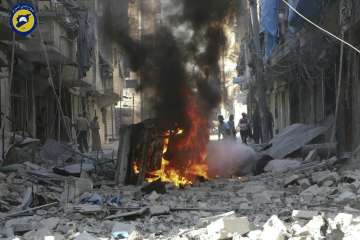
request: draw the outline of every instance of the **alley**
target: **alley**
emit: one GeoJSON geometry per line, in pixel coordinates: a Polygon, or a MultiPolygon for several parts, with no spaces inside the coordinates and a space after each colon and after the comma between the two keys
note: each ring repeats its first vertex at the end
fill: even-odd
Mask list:
{"type": "Polygon", "coordinates": [[[0,0],[0,240],[225,240],[360,240],[360,111],[360,2],[354,0],[44,0],[0,0]]]}

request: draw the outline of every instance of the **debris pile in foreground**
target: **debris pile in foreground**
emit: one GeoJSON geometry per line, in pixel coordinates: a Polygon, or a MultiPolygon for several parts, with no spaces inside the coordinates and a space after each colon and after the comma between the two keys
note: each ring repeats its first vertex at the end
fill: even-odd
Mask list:
{"type": "Polygon", "coordinates": [[[182,189],[160,182],[149,183],[145,186],[115,186],[114,182],[101,176],[101,165],[95,163],[92,168],[86,161],[82,162],[83,173],[78,172],[79,166],[74,155],[67,156],[61,155],[63,160],[49,168],[51,162],[45,160],[40,156],[35,163],[14,161],[15,163],[0,168],[0,239],[46,239],[73,239],[77,240],[86,239],[179,239],[248,239],[252,240],[261,239],[290,239],[294,240],[309,239],[357,239],[360,234],[360,170],[336,170],[337,157],[324,160],[310,152],[306,161],[277,159],[272,161],[264,168],[269,172],[254,177],[226,179],[216,179],[206,182],[200,182],[182,189]]]}

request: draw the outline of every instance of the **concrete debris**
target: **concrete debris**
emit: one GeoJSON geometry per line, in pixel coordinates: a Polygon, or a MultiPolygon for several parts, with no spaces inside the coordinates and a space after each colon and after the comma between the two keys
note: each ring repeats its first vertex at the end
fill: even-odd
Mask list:
{"type": "Polygon", "coordinates": [[[242,236],[250,231],[250,224],[247,218],[248,217],[233,217],[229,216],[217,220],[209,225],[207,227],[208,234],[212,237],[215,237],[215,239],[227,239],[233,237],[234,235],[238,235],[242,236]]]}
{"type": "Polygon", "coordinates": [[[304,163],[315,162],[320,160],[319,153],[318,155],[318,151],[319,150],[315,149],[311,151],[310,151],[304,160],[304,163]]]}
{"type": "Polygon", "coordinates": [[[273,160],[269,162],[266,166],[264,170],[267,172],[279,173],[280,172],[285,172],[298,167],[301,166],[301,162],[299,161],[293,160],[284,159],[280,160],[273,160]]]}
{"type": "Polygon", "coordinates": [[[98,239],[86,232],[82,233],[80,233],[76,234],[75,239],[76,240],[96,240],[98,239]]]}
{"type": "MultiPolygon", "coordinates": [[[[238,239],[256,240],[269,239],[279,240],[328,239],[332,240],[355,239],[360,235],[360,170],[338,171],[331,169],[332,160],[327,159],[305,162],[298,159],[272,160],[266,167],[268,171],[258,176],[250,176],[239,179],[215,179],[179,189],[170,184],[158,181],[140,186],[114,186],[114,182],[97,173],[98,169],[90,170],[91,174],[86,173],[86,164],[82,170],[78,155],[67,154],[72,150],[65,146],[49,142],[48,147],[52,145],[58,147],[59,157],[54,156],[50,149],[46,149],[46,158],[42,161],[18,163],[0,168],[0,239],[11,239],[17,236],[26,239],[53,239],[57,240],[68,239],[95,239],[168,240],[173,239],[180,240],[197,239],[201,240],[238,239]],[[65,169],[68,165],[78,177],[53,173],[52,168],[65,169]],[[61,166],[55,165],[60,159],[66,159],[61,166]]],[[[89,159],[84,158],[84,164],[89,159]]]]}
{"type": "Polygon", "coordinates": [[[278,240],[282,240],[286,239],[287,235],[287,228],[284,224],[278,217],[274,215],[266,222],[263,228],[263,231],[260,237],[260,239],[278,240]]]}
{"type": "Polygon", "coordinates": [[[293,210],[292,215],[293,218],[296,219],[301,219],[310,220],[315,216],[319,215],[319,212],[315,211],[307,211],[297,210],[293,210]]]}
{"type": "Polygon", "coordinates": [[[113,227],[112,230],[112,234],[111,234],[113,238],[118,239],[124,239],[129,238],[129,237],[135,230],[135,226],[130,224],[126,224],[118,222],[116,222],[113,227]]]}
{"type": "Polygon", "coordinates": [[[170,208],[168,206],[154,205],[156,206],[151,206],[150,208],[150,212],[151,216],[153,216],[166,215],[170,213],[170,208]]]}

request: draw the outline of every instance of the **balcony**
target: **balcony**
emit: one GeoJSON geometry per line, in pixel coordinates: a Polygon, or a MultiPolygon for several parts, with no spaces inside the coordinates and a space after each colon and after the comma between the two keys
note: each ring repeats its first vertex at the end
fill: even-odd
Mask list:
{"type": "Polygon", "coordinates": [[[89,82],[82,79],[79,79],[79,74],[78,67],[74,65],[64,65],[62,69],[62,75],[61,75],[64,85],[68,86],[69,87],[91,87],[91,85],[89,82]]]}
{"type": "MultiPolygon", "coordinates": [[[[46,21],[40,20],[38,27],[39,27],[42,34],[42,38],[45,44],[49,59],[51,64],[74,64],[76,61],[76,49],[77,45],[75,41],[67,38],[67,34],[65,30],[59,23],[54,20],[46,19],[46,21]]],[[[40,37],[38,31],[35,31],[31,39],[23,42],[26,50],[22,53],[26,59],[32,62],[39,63],[46,63],[46,60],[42,45],[40,43],[40,37]]]]}

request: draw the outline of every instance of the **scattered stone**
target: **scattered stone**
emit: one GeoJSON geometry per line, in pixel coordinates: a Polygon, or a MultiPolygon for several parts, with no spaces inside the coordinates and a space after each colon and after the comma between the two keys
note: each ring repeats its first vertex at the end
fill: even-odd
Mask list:
{"type": "Polygon", "coordinates": [[[338,197],[334,199],[334,202],[339,203],[344,202],[348,202],[354,200],[358,199],[357,198],[357,195],[352,192],[348,191],[344,191],[346,192],[342,192],[338,197]]]}
{"type": "Polygon", "coordinates": [[[129,240],[143,240],[144,238],[141,233],[140,233],[137,231],[133,231],[130,235],[128,239],[129,240]]]}
{"type": "Polygon", "coordinates": [[[292,214],[292,218],[295,219],[301,219],[310,220],[315,216],[319,215],[319,212],[315,211],[311,211],[297,210],[293,210],[292,214]]]}
{"type": "Polygon", "coordinates": [[[240,235],[244,235],[250,231],[250,224],[247,218],[248,217],[235,217],[229,216],[231,217],[224,217],[220,219],[219,219],[207,226],[207,230],[209,235],[212,236],[216,236],[217,239],[225,239],[230,238],[236,234],[240,235]]]}
{"type": "Polygon", "coordinates": [[[264,170],[267,172],[278,173],[285,172],[295,168],[297,168],[301,166],[301,162],[294,160],[290,160],[285,159],[281,160],[273,160],[269,162],[266,166],[264,170]]]}
{"type": "Polygon", "coordinates": [[[327,181],[335,182],[339,180],[340,178],[338,174],[334,172],[330,172],[328,169],[327,171],[317,172],[313,173],[312,176],[312,180],[316,183],[321,185],[322,184],[327,181]]]}
{"type": "Polygon", "coordinates": [[[309,180],[310,179],[304,178],[302,179],[297,180],[297,181],[302,188],[307,188],[311,186],[311,184],[309,180]]]}
{"type": "Polygon", "coordinates": [[[287,236],[287,228],[284,224],[278,217],[274,215],[267,221],[263,227],[264,230],[263,231],[259,239],[276,240],[285,240],[287,236]]]}
{"type": "Polygon", "coordinates": [[[157,201],[155,200],[159,199],[160,195],[155,191],[153,191],[148,197],[149,200],[152,201],[157,201]]]}
{"type": "Polygon", "coordinates": [[[297,179],[298,180],[302,177],[299,175],[293,175],[285,179],[284,184],[285,188],[286,187],[295,183],[297,183],[297,179]]]}
{"type": "Polygon", "coordinates": [[[54,230],[58,225],[60,221],[60,218],[56,217],[51,217],[53,218],[43,219],[40,223],[41,226],[50,230],[54,230]]]}
{"type": "Polygon", "coordinates": [[[153,216],[166,215],[170,213],[170,208],[168,206],[154,205],[156,206],[151,206],[150,208],[150,212],[151,216],[153,216]]]}
{"type": "Polygon", "coordinates": [[[80,233],[76,234],[75,239],[76,240],[97,240],[95,237],[86,232],[82,232],[84,233],[80,233]]]}
{"type": "Polygon", "coordinates": [[[300,195],[305,202],[311,202],[315,196],[316,196],[321,192],[320,188],[316,185],[312,185],[314,186],[311,186],[302,192],[301,191],[300,195]]]}
{"type": "Polygon", "coordinates": [[[304,160],[304,163],[308,163],[313,162],[320,161],[320,157],[319,156],[318,151],[319,150],[315,149],[311,151],[310,151],[304,160]]]}
{"type": "Polygon", "coordinates": [[[129,238],[130,235],[135,231],[135,227],[134,225],[117,222],[116,222],[113,227],[111,233],[112,231],[112,237],[116,239],[120,239],[129,238]]]}

